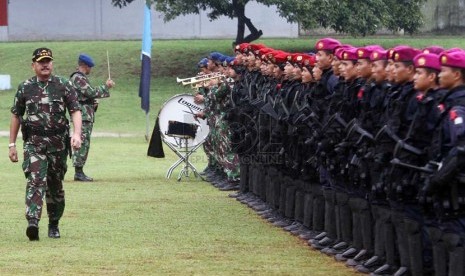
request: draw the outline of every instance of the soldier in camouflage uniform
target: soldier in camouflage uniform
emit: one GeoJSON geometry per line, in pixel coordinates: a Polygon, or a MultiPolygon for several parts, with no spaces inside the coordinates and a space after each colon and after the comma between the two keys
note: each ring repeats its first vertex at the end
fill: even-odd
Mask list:
{"type": "Polygon", "coordinates": [[[11,109],[12,115],[10,127],[9,150],[9,157],[12,162],[19,162],[15,143],[20,126],[23,134],[24,146],[24,160],[22,165],[27,181],[25,201],[26,205],[26,211],[25,215],[28,222],[26,234],[31,241],[39,239],[39,221],[41,217],[43,204],[43,197],[46,197],[47,212],[49,217],[48,234],[49,238],[60,238],[58,224],[65,208],[65,200],[62,182],[67,169],[67,156],[71,146],[75,149],[79,149],[81,145],[81,114],[76,92],[71,83],[64,78],[52,75],[53,65],[53,59],[51,50],[44,48],[38,48],[33,52],[32,61],[32,67],[37,75],[20,84],[14,99],[14,103],[11,109]],[[74,133],[69,141],[69,125],[66,116],[67,109],[73,119],[74,133]]]}
{"type": "Polygon", "coordinates": [[[74,181],[93,181],[92,177],[88,177],[83,171],[83,168],[86,162],[90,146],[90,140],[95,118],[95,114],[98,104],[98,98],[105,98],[110,96],[109,89],[114,86],[114,82],[110,79],[107,80],[105,84],[96,87],[92,87],[87,76],[89,75],[93,66],[95,65],[91,57],[85,54],[79,54],[77,71],[71,75],[70,80],[78,93],[78,100],[81,105],[82,119],[82,145],[80,149],[73,152],[72,160],[75,170],[74,181]]]}

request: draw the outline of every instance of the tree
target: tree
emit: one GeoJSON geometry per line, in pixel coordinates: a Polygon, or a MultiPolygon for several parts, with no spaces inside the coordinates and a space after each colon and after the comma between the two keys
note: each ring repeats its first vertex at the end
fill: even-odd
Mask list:
{"type": "MultiPolygon", "coordinates": [[[[232,19],[237,17],[237,34],[234,44],[238,44],[244,42],[251,42],[261,37],[263,33],[262,31],[257,29],[249,18],[245,16],[245,8],[249,0],[233,0],[231,1],[225,0],[158,0],[149,0],[146,2],[151,2],[155,4],[156,10],[162,12],[164,15],[164,20],[169,21],[181,15],[194,14],[198,14],[202,11],[210,10],[210,11],[207,15],[212,22],[222,16],[226,16],[232,19]],[[246,26],[250,32],[250,34],[244,37],[246,26]]],[[[112,0],[113,5],[121,8],[134,1],[135,0],[112,0]]]]}
{"type": "MultiPolygon", "coordinates": [[[[385,28],[391,31],[396,32],[403,30],[410,34],[415,33],[422,25],[421,5],[427,0],[285,0],[254,0],[269,7],[275,4],[281,16],[291,22],[298,22],[303,29],[311,29],[319,27],[330,28],[339,33],[347,33],[355,36],[373,34],[378,30],[385,28]]],[[[261,37],[262,31],[255,28],[250,19],[245,16],[245,7],[250,0],[146,0],[155,4],[155,8],[164,14],[164,20],[169,21],[180,15],[197,14],[201,11],[209,10],[208,17],[212,22],[221,16],[238,19],[237,32],[235,43],[250,42],[261,37]],[[244,37],[246,26],[250,32],[249,36],[244,37]]],[[[123,7],[135,0],[111,0],[114,6],[123,7]]]]}

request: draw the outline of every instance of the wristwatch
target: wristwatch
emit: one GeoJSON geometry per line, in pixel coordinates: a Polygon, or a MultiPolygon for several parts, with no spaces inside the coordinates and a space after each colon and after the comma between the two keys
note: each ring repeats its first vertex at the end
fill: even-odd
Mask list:
{"type": "Polygon", "coordinates": [[[8,146],[8,148],[15,147],[16,147],[16,144],[14,143],[10,143],[8,146]]]}

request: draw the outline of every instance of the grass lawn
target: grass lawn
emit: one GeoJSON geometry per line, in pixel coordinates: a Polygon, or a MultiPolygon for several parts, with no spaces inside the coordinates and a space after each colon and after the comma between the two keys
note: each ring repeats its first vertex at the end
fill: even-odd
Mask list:
{"type": "MultiPolygon", "coordinates": [[[[0,275],[145,275],[160,274],[183,275],[187,274],[202,275],[350,275],[352,271],[320,253],[313,251],[301,240],[265,222],[249,209],[207,183],[193,179],[177,183],[175,172],[169,181],[164,177],[168,168],[176,159],[166,146],[167,159],[146,158],[147,144],[145,140],[145,115],[140,108],[140,100],[137,95],[140,70],[140,41],[81,41],[77,42],[46,42],[0,43],[0,74],[11,74],[13,86],[32,75],[30,60],[34,48],[48,46],[54,51],[55,74],[67,76],[75,69],[77,55],[83,51],[94,57],[97,65],[90,77],[94,84],[102,83],[107,76],[106,49],[110,52],[111,74],[117,85],[112,91],[111,98],[102,100],[97,115],[94,132],[112,132],[135,135],[131,138],[94,138],[86,172],[97,180],[92,183],[77,183],[72,180],[73,172],[71,166],[65,180],[67,206],[61,225],[62,239],[52,240],[46,237],[47,222],[45,214],[41,225],[41,241],[32,243],[25,237],[24,200],[25,181],[19,164],[10,163],[7,156],[8,137],[0,137],[0,149],[4,149],[0,162],[0,208],[4,210],[0,220],[0,275]]],[[[150,122],[150,131],[159,108],[173,95],[191,91],[174,83],[176,77],[189,77],[195,75],[195,62],[212,51],[231,53],[231,40],[168,40],[153,42],[153,71],[150,122]]],[[[435,44],[447,47],[465,47],[465,41],[458,38],[403,37],[397,38],[380,37],[359,39],[341,38],[342,42],[356,45],[377,44],[389,47],[399,44],[408,44],[419,47],[435,44]]],[[[309,51],[317,38],[300,39],[271,39],[258,42],[290,51],[309,51]]],[[[0,130],[8,130],[14,93],[14,89],[0,92],[0,130]]],[[[206,159],[199,151],[193,161],[200,171],[205,167],[206,159]]]]}
{"type": "MultiPolygon", "coordinates": [[[[303,241],[266,222],[245,206],[227,196],[228,192],[221,192],[209,184],[192,178],[177,182],[174,174],[168,181],[164,176],[168,167],[177,159],[169,151],[166,159],[156,159],[144,156],[148,145],[139,138],[95,138],[86,171],[97,180],[92,183],[79,183],[72,181],[72,169],[65,178],[66,208],[61,224],[62,238],[56,241],[46,237],[47,222],[46,215],[40,224],[40,242],[29,242],[25,234],[26,222],[24,218],[24,178],[19,164],[8,163],[6,155],[1,159],[0,173],[2,181],[0,188],[3,198],[0,202],[0,207],[4,212],[0,219],[0,256],[0,275],[151,275],[155,274],[184,275],[188,274],[203,275],[350,275],[351,271],[330,258],[310,249],[303,241]]],[[[200,153],[195,156],[197,168],[202,169],[205,164],[200,153]]],[[[1,137],[0,148],[6,149],[7,138],[1,137]]]]}

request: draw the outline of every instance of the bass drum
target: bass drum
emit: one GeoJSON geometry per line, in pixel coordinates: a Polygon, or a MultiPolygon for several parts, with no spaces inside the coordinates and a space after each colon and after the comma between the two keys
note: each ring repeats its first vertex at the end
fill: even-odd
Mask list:
{"type": "Polygon", "coordinates": [[[206,120],[198,118],[197,121],[192,115],[204,111],[204,105],[195,103],[194,100],[194,96],[189,94],[180,94],[174,96],[165,102],[159,112],[158,117],[161,136],[165,143],[169,143],[175,147],[184,149],[185,145],[179,145],[179,135],[168,135],[169,128],[171,123],[176,122],[192,125],[197,125],[196,130],[195,137],[187,139],[188,143],[188,148],[194,147],[205,141],[209,132],[209,127],[207,124],[206,120]]]}

